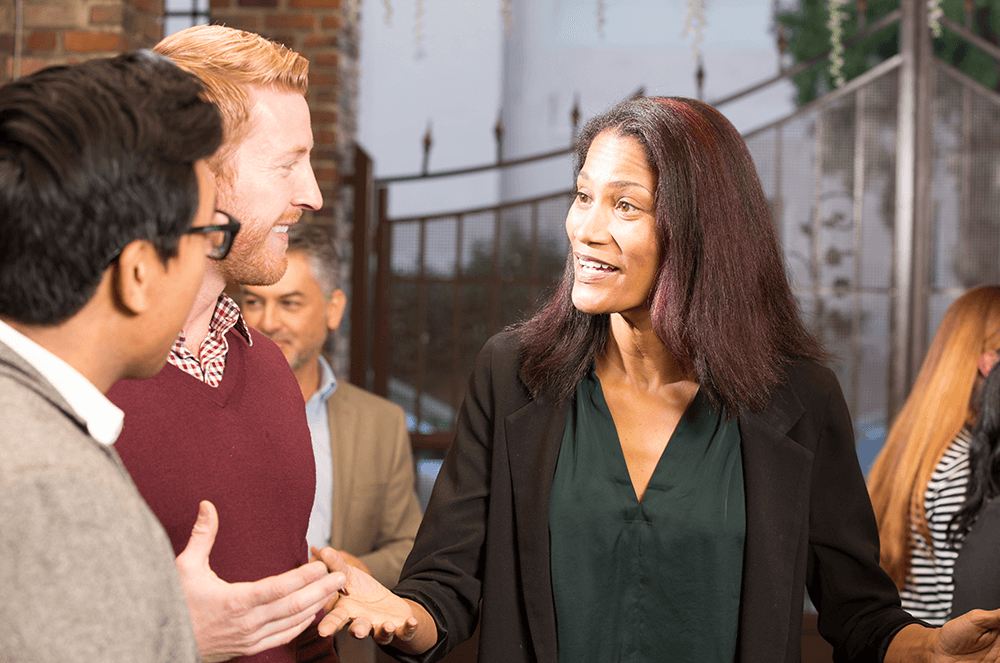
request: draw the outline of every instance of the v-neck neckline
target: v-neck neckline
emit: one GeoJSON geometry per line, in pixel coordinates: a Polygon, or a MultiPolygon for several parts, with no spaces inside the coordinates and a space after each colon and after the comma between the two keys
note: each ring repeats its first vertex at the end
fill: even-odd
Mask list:
{"type": "MultiPolygon", "coordinates": [[[[606,453],[612,456],[616,469],[614,476],[615,483],[627,488],[626,492],[630,495],[633,506],[641,509],[649,495],[650,489],[656,487],[662,490],[664,483],[662,479],[664,460],[670,448],[679,446],[673,441],[680,441],[689,438],[688,432],[692,425],[690,419],[703,408],[703,389],[699,388],[685,409],[662,451],[646,485],[642,499],[640,499],[632,480],[614,419],[605,397],[600,379],[593,369],[587,379],[592,382],[591,396],[599,414],[606,421],[608,428],[606,453]]],[[[670,456],[676,456],[683,451],[670,451],[670,456]]]]}

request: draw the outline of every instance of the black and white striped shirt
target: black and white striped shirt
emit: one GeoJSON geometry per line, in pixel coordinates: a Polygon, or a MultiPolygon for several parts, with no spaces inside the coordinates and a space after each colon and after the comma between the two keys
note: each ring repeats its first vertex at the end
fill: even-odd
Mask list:
{"type": "Polygon", "coordinates": [[[956,541],[955,548],[949,547],[946,542],[950,521],[964,500],[970,472],[969,459],[970,430],[963,428],[947,449],[932,474],[925,493],[924,502],[928,524],[932,538],[932,547],[918,534],[915,526],[911,526],[912,541],[909,573],[905,587],[901,593],[902,607],[914,616],[936,626],[944,624],[950,614],[954,588],[952,574],[955,560],[961,547],[961,540],[956,541]]]}

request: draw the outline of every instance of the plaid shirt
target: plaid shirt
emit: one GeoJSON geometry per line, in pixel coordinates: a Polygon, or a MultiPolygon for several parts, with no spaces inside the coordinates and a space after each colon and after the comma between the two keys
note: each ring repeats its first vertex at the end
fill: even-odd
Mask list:
{"type": "Polygon", "coordinates": [[[238,332],[242,334],[252,347],[252,341],[248,327],[243,319],[238,306],[228,295],[222,293],[219,297],[209,325],[209,333],[200,346],[200,358],[191,353],[185,345],[185,336],[183,331],[178,335],[168,357],[168,362],[181,370],[213,387],[218,387],[223,377],[228,349],[226,333],[235,326],[238,332]]]}

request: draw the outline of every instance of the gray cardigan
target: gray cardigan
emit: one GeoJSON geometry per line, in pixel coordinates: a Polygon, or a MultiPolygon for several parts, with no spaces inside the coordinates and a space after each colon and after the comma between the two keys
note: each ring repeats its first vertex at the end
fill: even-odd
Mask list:
{"type": "Polygon", "coordinates": [[[84,424],[55,389],[32,366],[0,342],[0,591],[0,657],[3,661],[60,662],[126,661],[139,663],[199,661],[188,611],[176,572],[172,549],[159,523],[140,496],[113,448],[99,443],[87,434],[84,424]]]}

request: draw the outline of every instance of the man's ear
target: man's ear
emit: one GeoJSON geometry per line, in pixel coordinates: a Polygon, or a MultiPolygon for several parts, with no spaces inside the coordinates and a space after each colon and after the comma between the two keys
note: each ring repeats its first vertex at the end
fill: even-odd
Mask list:
{"type": "Polygon", "coordinates": [[[155,298],[152,286],[156,278],[162,275],[164,268],[157,251],[153,244],[145,240],[133,240],[123,249],[118,259],[112,268],[116,270],[114,281],[118,300],[126,310],[136,315],[144,313],[152,307],[155,298]]]}
{"type": "Polygon", "coordinates": [[[988,376],[990,372],[1000,357],[998,351],[994,350],[982,354],[979,358],[977,363],[979,371],[984,377],[988,376]]]}
{"type": "Polygon", "coordinates": [[[326,305],[326,314],[327,326],[329,330],[334,331],[339,327],[346,305],[346,294],[340,289],[335,289],[326,305]]]}

